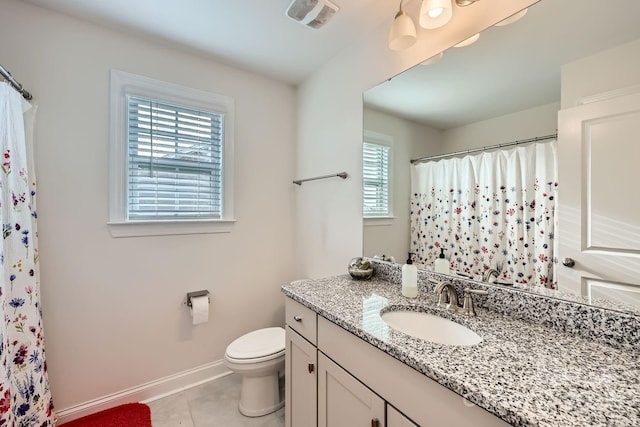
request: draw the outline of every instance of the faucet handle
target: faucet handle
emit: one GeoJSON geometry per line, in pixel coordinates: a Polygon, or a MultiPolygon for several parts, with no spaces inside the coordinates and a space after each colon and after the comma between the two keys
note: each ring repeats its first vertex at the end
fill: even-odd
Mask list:
{"type": "Polygon", "coordinates": [[[465,288],[464,291],[465,292],[463,308],[462,309],[462,313],[467,316],[476,316],[475,308],[473,303],[472,294],[482,295],[486,295],[489,293],[484,290],[465,288]]]}
{"type": "Polygon", "coordinates": [[[489,292],[485,290],[473,289],[469,288],[465,288],[464,291],[472,294],[484,295],[488,295],[489,292]]]}

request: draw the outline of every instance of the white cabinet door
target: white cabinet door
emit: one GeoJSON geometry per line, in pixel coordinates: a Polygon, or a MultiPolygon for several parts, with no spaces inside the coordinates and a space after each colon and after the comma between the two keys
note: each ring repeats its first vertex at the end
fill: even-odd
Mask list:
{"type": "Polygon", "coordinates": [[[629,93],[592,102],[559,112],[559,132],[558,153],[559,169],[558,280],[559,288],[593,298],[603,297],[640,306],[640,93],[629,93]]]}
{"type": "Polygon", "coordinates": [[[385,402],[377,395],[319,351],[318,358],[318,427],[385,427],[385,402]]]}
{"type": "Polygon", "coordinates": [[[418,427],[418,425],[409,420],[409,419],[393,407],[387,404],[387,427],[418,427]]]}
{"type": "Polygon", "coordinates": [[[285,421],[286,427],[317,427],[317,348],[310,343],[287,325],[286,330],[285,382],[285,421]]]}

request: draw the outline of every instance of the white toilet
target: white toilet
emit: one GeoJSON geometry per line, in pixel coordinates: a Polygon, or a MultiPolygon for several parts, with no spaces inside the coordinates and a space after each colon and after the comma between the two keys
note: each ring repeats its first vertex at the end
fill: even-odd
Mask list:
{"type": "Polygon", "coordinates": [[[280,376],[284,375],[285,359],[285,330],[280,327],[271,327],[250,332],[234,340],[227,348],[225,354],[225,365],[234,372],[242,375],[241,395],[238,407],[240,412],[245,416],[256,417],[271,413],[284,406],[284,399],[280,392],[280,376]]]}

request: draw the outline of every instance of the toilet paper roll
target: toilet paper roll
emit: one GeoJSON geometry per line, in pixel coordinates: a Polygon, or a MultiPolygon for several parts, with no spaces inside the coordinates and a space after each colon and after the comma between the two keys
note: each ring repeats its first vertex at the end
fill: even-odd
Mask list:
{"type": "Polygon", "coordinates": [[[191,297],[191,308],[190,308],[192,319],[193,325],[195,325],[208,322],[209,316],[209,296],[191,297]]]}

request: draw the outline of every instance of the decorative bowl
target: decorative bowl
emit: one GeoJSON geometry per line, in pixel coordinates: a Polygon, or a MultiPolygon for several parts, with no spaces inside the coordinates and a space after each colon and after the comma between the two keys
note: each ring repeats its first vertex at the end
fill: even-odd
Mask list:
{"type": "Polygon", "coordinates": [[[360,257],[351,259],[348,267],[348,271],[352,278],[358,280],[367,280],[371,278],[373,274],[373,268],[369,262],[360,257]]]}

